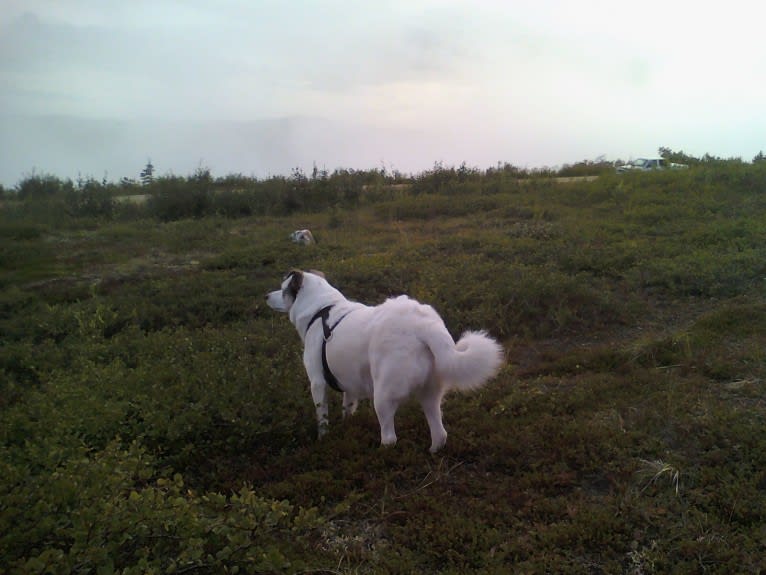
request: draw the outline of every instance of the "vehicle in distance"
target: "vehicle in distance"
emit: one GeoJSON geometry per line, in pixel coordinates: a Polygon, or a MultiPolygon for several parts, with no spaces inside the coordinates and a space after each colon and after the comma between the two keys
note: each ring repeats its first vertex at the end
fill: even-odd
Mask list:
{"type": "Polygon", "coordinates": [[[617,167],[616,169],[618,173],[632,172],[637,171],[648,171],[672,169],[683,169],[689,167],[685,164],[673,163],[664,158],[639,158],[617,167]]]}

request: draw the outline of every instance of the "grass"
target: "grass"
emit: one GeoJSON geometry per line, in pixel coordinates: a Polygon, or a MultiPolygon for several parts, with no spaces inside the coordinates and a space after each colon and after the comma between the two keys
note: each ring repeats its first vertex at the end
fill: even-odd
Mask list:
{"type": "Polygon", "coordinates": [[[685,172],[553,184],[544,179],[498,183],[473,173],[470,185],[428,191],[427,182],[357,207],[337,206],[311,212],[226,218],[216,216],[161,222],[143,208],[115,221],[73,217],[60,222],[45,208],[0,212],[0,333],[0,573],[150,572],[453,573],[758,573],[766,570],[766,451],[764,381],[766,374],[766,268],[765,179],[696,168],[685,172]],[[430,456],[427,425],[415,404],[397,414],[397,447],[379,448],[377,420],[368,403],[350,420],[340,421],[340,397],[333,397],[330,433],[318,442],[298,336],[287,320],[267,309],[262,297],[293,267],[322,269],[349,297],[372,303],[403,292],[436,306],[453,334],[484,327],[504,343],[509,361],[496,380],[476,394],[446,398],[443,414],[450,437],[445,451],[430,456]],[[290,230],[311,227],[320,243],[306,248],[288,242],[290,230]]]}

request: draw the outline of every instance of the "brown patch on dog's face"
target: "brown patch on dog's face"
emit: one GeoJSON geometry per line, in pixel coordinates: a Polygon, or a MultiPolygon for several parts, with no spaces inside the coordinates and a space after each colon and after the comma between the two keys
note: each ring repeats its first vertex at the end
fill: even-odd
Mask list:
{"type": "Polygon", "coordinates": [[[287,300],[288,298],[294,302],[303,284],[303,273],[299,270],[292,270],[284,279],[289,280],[287,284],[283,289],[283,298],[287,300]]]}
{"type": "Polygon", "coordinates": [[[324,279],[326,279],[326,278],[325,274],[321,271],[311,269],[313,270],[307,270],[311,273],[320,277],[324,279]]]}

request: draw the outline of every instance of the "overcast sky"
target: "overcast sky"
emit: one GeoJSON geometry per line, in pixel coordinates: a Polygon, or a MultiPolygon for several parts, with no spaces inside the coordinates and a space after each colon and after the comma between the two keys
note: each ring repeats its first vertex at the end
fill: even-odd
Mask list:
{"type": "Polygon", "coordinates": [[[766,146],[766,3],[753,1],[703,2],[696,1],[482,0],[316,0],[3,0],[0,15],[0,182],[8,188],[33,171],[65,177],[136,178],[150,157],[159,174],[187,175],[202,166],[218,176],[235,173],[260,177],[289,173],[294,168],[384,168],[409,173],[430,169],[435,162],[484,168],[506,162],[523,167],[554,166],[604,156],[609,160],[655,154],[660,145],[698,155],[738,156],[748,161],[766,146]]]}

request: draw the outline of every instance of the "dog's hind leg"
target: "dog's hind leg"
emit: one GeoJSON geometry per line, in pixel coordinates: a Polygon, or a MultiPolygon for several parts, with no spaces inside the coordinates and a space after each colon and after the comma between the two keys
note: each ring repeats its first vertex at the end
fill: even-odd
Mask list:
{"type": "Polygon", "coordinates": [[[384,393],[380,393],[376,391],[373,399],[375,411],[379,422],[381,435],[381,445],[388,446],[395,445],[397,439],[394,422],[394,417],[399,405],[399,400],[388,396],[384,393]]]}
{"type": "Polygon", "coordinates": [[[329,413],[327,397],[327,387],[324,381],[311,381],[311,394],[315,405],[318,427],[318,437],[320,438],[327,433],[329,426],[329,413]]]}
{"type": "Polygon", "coordinates": [[[419,397],[420,403],[428,423],[432,441],[430,449],[430,453],[435,453],[439,450],[446,444],[447,434],[442,421],[441,403],[443,395],[443,390],[437,386],[432,387],[428,386],[419,397]]]}

